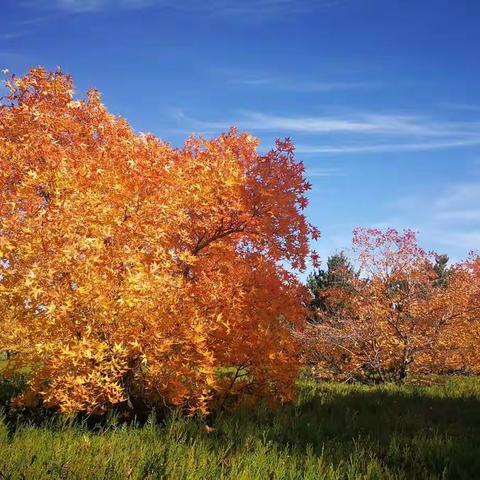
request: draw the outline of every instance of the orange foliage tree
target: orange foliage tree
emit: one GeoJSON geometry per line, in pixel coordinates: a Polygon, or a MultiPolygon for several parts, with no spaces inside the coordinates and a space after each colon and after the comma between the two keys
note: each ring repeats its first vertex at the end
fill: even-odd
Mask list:
{"type": "Polygon", "coordinates": [[[479,259],[472,256],[471,260],[454,265],[449,269],[447,281],[439,281],[435,254],[426,252],[418,246],[414,232],[407,230],[400,234],[397,230],[357,229],[354,233],[353,245],[360,274],[348,276],[348,288],[330,287],[321,292],[325,304],[330,307],[316,313],[317,321],[310,325],[301,337],[306,345],[307,358],[313,358],[320,369],[337,377],[362,377],[372,373],[380,379],[395,378],[403,381],[410,372],[424,373],[460,370],[478,372],[480,368],[480,357],[478,353],[480,328],[480,294],[479,259]]]}
{"type": "Polygon", "coordinates": [[[13,372],[29,366],[28,391],[21,400],[46,404],[64,411],[103,412],[117,404],[141,409],[163,404],[182,406],[192,412],[206,412],[211,401],[242,392],[285,400],[291,398],[297,373],[296,344],[290,330],[304,318],[305,290],[292,272],[305,268],[309,237],[319,235],[300,212],[308,204],[304,194],[309,188],[302,164],[294,160],[294,148],[289,140],[277,141],[276,147],[263,156],[256,152],[257,140],[234,129],[212,140],[190,137],[182,148],[174,148],[151,135],[136,134],[124,120],[108,113],[95,89],[83,100],[74,99],[71,77],[35,67],[23,78],[12,77],[7,83],[10,93],[0,110],[0,350],[12,352],[7,371],[13,372]]]}

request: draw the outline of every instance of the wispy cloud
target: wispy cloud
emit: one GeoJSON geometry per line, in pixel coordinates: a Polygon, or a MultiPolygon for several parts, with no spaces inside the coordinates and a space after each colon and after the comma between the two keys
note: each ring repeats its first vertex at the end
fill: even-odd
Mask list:
{"type": "Polygon", "coordinates": [[[438,236],[443,244],[447,246],[454,247],[459,247],[464,249],[466,254],[472,251],[479,252],[480,242],[480,230],[473,231],[469,232],[465,232],[459,231],[458,232],[446,231],[446,232],[442,230],[438,236]]]}
{"type": "Polygon", "coordinates": [[[96,12],[109,9],[135,9],[151,7],[169,7],[184,10],[227,16],[241,16],[248,15],[263,16],[281,14],[291,14],[311,12],[316,9],[335,5],[346,0],[244,0],[240,2],[229,0],[206,0],[202,1],[194,0],[74,0],[36,0],[36,4],[46,9],[66,11],[76,13],[96,12]]]}
{"type": "Polygon", "coordinates": [[[150,6],[155,3],[168,3],[166,2],[155,2],[148,0],[121,0],[117,1],[109,0],[44,0],[43,4],[48,7],[65,11],[77,13],[94,12],[109,8],[119,9],[135,9],[150,6]]]}
{"type": "Polygon", "coordinates": [[[231,83],[247,86],[258,87],[267,87],[270,89],[295,92],[316,93],[326,93],[336,91],[340,91],[366,89],[375,88],[382,85],[377,82],[368,82],[330,81],[305,81],[275,77],[262,77],[252,78],[236,78],[231,80],[231,83]]]}
{"type": "Polygon", "coordinates": [[[256,69],[240,68],[232,66],[226,67],[216,67],[208,68],[207,71],[215,78],[222,77],[231,85],[263,89],[270,91],[301,92],[308,93],[327,93],[337,91],[362,90],[383,87],[385,83],[378,81],[367,80],[346,77],[342,75],[343,78],[329,78],[324,75],[307,75],[293,76],[288,74],[256,69]]]}
{"type": "Polygon", "coordinates": [[[343,154],[424,151],[469,147],[480,145],[480,122],[449,122],[433,120],[429,117],[364,113],[357,113],[340,116],[281,116],[247,111],[239,112],[228,120],[218,121],[203,121],[189,116],[180,111],[176,113],[177,122],[202,134],[214,134],[233,125],[240,129],[258,133],[265,131],[280,135],[298,134],[319,136],[323,134],[348,135],[349,143],[321,144],[299,144],[296,149],[298,153],[311,154],[320,153],[343,154]],[[372,143],[371,138],[378,140],[372,143]]]}
{"type": "Polygon", "coordinates": [[[464,183],[462,184],[450,186],[439,199],[434,202],[434,214],[435,218],[441,221],[456,222],[465,222],[476,221],[480,223],[480,183],[464,183]]]}
{"type": "Polygon", "coordinates": [[[24,56],[21,54],[16,52],[4,50],[0,50],[0,69],[8,68],[10,67],[12,62],[14,63],[24,61],[24,56]]]}
{"type": "MultiPolygon", "coordinates": [[[[14,23],[19,26],[30,26],[39,24],[43,23],[52,19],[52,15],[46,15],[44,16],[37,16],[26,18],[24,18],[14,23]]],[[[24,4],[25,7],[31,6],[33,5],[28,4],[24,4]]]]}
{"type": "MultiPolygon", "coordinates": [[[[19,0],[19,6],[24,8],[28,13],[21,18],[9,24],[9,31],[0,34],[0,37],[7,41],[11,40],[13,41],[19,38],[30,35],[35,33],[38,28],[49,22],[58,22],[73,13],[78,13],[74,8],[70,10],[58,7],[63,0],[19,0]],[[34,15],[35,10],[40,10],[43,15],[34,15]]],[[[85,2],[77,1],[80,9],[83,4],[87,9],[95,5],[95,0],[85,0],[85,2]]]]}
{"type": "MultiPolygon", "coordinates": [[[[469,182],[447,183],[444,187],[402,195],[391,203],[385,198],[380,199],[387,209],[383,210],[386,216],[364,224],[370,227],[382,229],[393,228],[401,229],[408,228],[418,232],[419,243],[426,249],[448,254],[452,262],[460,261],[466,258],[469,251],[480,251],[480,181],[478,177],[469,182]]],[[[338,224],[332,223],[322,229],[323,236],[316,246],[324,259],[336,250],[346,248],[352,243],[349,233],[358,223],[351,224],[349,220],[344,221],[340,218],[338,224]]]]}
{"type": "Polygon", "coordinates": [[[20,30],[16,31],[13,31],[1,34],[1,38],[3,38],[5,40],[12,40],[28,35],[29,32],[26,30],[20,30]]]}
{"type": "Polygon", "coordinates": [[[261,129],[276,130],[285,130],[297,132],[312,133],[341,132],[395,135],[436,136],[456,135],[460,133],[464,135],[477,135],[480,128],[480,123],[458,123],[436,122],[421,116],[414,116],[379,114],[364,113],[347,115],[339,117],[319,116],[280,116],[265,114],[257,112],[245,112],[244,116],[247,123],[261,129]]]}
{"type": "Polygon", "coordinates": [[[444,102],[439,105],[441,106],[452,110],[467,111],[477,112],[480,111],[480,105],[467,103],[445,102],[444,102]]]}
{"type": "Polygon", "coordinates": [[[340,169],[336,168],[331,168],[327,167],[323,168],[319,167],[307,167],[305,172],[307,177],[311,178],[328,177],[343,175],[343,173],[340,169]]]}
{"type": "Polygon", "coordinates": [[[452,260],[458,260],[472,250],[478,250],[480,246],[480,180],[473,180],[469,182],[447,184],[443,189],[439,189],[432,192],[420,192],[397,199],[392,205],[392,212],[393,216],[387,224],[403,227],[413,222],[421,227],[415,228],[420,231],[421,238],[437,249],[449,249],[459,257],[452,260]]]}
{"type": "Polygon", "coordinates": [[[438,150],[474,146],[480,145],[480,136],[476,138],[470,138],[448,141],[436,141],[412,143],[392,143],[360,145],[313,146],[299,145],[295,148],[298,153],[321,153],[344,154],[367,153],[409,152],[438,150]]]}

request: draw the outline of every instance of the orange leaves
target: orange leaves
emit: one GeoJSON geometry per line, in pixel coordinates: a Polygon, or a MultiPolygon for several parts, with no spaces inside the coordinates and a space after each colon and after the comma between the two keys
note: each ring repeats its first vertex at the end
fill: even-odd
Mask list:
{"type": "Polygon", "coordinates": [[[323,292],[323,300],[330,308],[319,324],[309,328],[308,335],[313,337],[314,350],[320,353],[320,363],[331,369],[338,375],[360,376],[371,373],[382,379],[394,377],[403,380],[410,371],[423,372],[437,372],[457,370],[480,371],[479,355],[475,354],[479,329],[480,311],[478,300],[480,296],[480,278],[475,276],[476,259],[446,267],[439,263],[443,256],[425,253],[417,244],[415,234],[410,230],[400,233],[395,230],[357,229],[354,233],[354,247],[358,256],[357,264],[361,266],[361,275],[350,278],[350,289],[339,292],[334,288],[326,288],[323,292]]]}
{"type": "Polygon", "coordinates": [[[65,410],[102,411],[117,403],[137,402],[147,406],[169,403],[204,412],[211,397],[224,394],[214,372],[235,365],[248,365],[248,391],[285,398],[292,392],[296,370],[295,343],[289,327],[302,321],[305,290],[284,267],[303,268],[307,257],[309,236],[319,235],[301,213],[309,186],[303,176],[303,166],[294,160],[292,143],[281,142],[264,157],[255,151],[259,141],[234,129],[212,140],[190,137],[183,148],[175,149],[151,135],[135,134],[126,121],[108,113],[94,90],[83,100],[74,99],[72,79],[59,72],[32,69],[27,76],[10,80],[10,103],[0,108],[0,248],[8,263],[0,263],[1,331],[0,350],[8,346],[22,362],[32,364],[31,391],[46,402],[65,410]]]}

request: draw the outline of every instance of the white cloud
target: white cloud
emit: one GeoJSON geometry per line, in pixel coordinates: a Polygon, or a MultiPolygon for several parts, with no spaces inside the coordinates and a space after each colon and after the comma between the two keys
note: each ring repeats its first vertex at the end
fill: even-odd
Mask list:
{"type": "Polygon", "coordinates": [[[338,116],[289,116],[275,115],[252,111],[242,111],[228,120],[218,121],[203,121],[188,116],[181,112],[177,112],[176,116],[178,120],[189,123],[193,127],[208,131],[227,128],[231,125],[236,125],[241,128],[270,131],[310,133],[344,133],[377,134],[397,136],[404,135],[420,137],[447,137],[451,136],[474,137],[475,143],[479,140],[480,122],[438,122],[422,116],[387,114],[355,113],[338,116]]]}
{"type": "Polygon", "coordinates": [[[438,234],[441,236],[441,242],[448,246],[457,247],[463,247],[467,255],[471,251],[478,251],[480,247],[480,229],[475,231],[467,232],[458,231],[460,232],[453,232],[443,231],[438,234]]]}
{"type": "Polygon", "coordinates": [[[99,11],[107,8],[114,9],[135,9],[149,6],[155,3],[166,4],[169,2],[156,2],[152,0],[44,0],[40,5],[53,10],[57,10],[74,13],[82,13],[99,11]]]}
{"type": "Polygon", "coordinates": [[[5,33],[1,35],[3,39],[8,40],[13,40],[24,36],[28,34],[28,32],[24,30],[20,30],[18,31],[14,31],[5,33]]]}
{"type": "Polygon", "coordinates": [[[323,81],[304,81],[291,79],[270,77],[260,77],[256,78],[253,77],[249,78],[231,79],[231,83],[248,86],[267,87],[270,89],[296,92],[313,93],[326,93],[336,91],[367,89],[378,87],[382,84],[375,82],[331,81],[333,82],[323,81]]]}
{"type": "MultiPolygon", "coordinates": [[[[10,68],[12,63],[20,62],[25,60],[23,55],[19,53],[10,51],[1,50],[0,53],[0,67],[1,69],[10,68]]],[[[1,86],[1,81],[0,84],[1,86]]]]}
{"type": "Polygon", "coordinates": [[[417,115],[410,115],[355,113],[333,116],[285,116],[266,114],[260,112],[248,111],[239,112],[228,120],[216,121],[205,121],[190,117],[180,111],[175,114],[175,119],[187,129],[192,129],[204,134],[215,134],[236,125],[240,130],[248,130],[255,134],[265,131],[274,133],[275,135],[290,134],[316,135],[325,134],[349,134],[349,143],[325,144],[299,144],[296,148],[297,153],[310,154],[325,153],[340,154],[403,152],[426,151],[459,148],[480,145],[480,122],[450,122],[433,120],[428,117],[417,115]],[[366,137],[370,138],[377,137],[377,142],[365,141],[366,137]]]}
{"type": "Polygon", "coordinates": [[[466,183],[450,186],[445,193],[444,196],[440,198],[436,201],[436,205],[439,209],[463,207],[465,205],[471,205],[480,203],[480,183],[466,183]]]}
{"type": "Polygon", "coordinates": [[[307,177],[311,178],[326,177],[337,176],[342,175],[342,173],[340,169],[336,168],[332,168],[324,167],[326,168],[316,167],[307,167],[305,172],[307,177]]]}
{"type": "Polygon", "coordinates": [[[244,0],[240,2],[233,0],[41,0],[34,2],[29,1],[28,3],[52,10],[59,10],[74,13],[81,13],[94,12],[109,9],[135,9],[155,6],[175,8],[179,10],[192,11],[227,16],[242,16],[249,15],[257,17],[288,13],[289,14],[310,12],[319,8],[335,5],[346,0],[244,0]]]}
{"type": "Polygon", "coordinates": [[[419,193],[398,199],[392,206],[392,216],[386,224],[397,227],[411,226],[413,222],[419,232],[420,243],[428,248],[433,248],[441,253],[445,250],[452,255],[452,260],[456,261],[466,257],[469,251],[480,249],[480,180],[452,184],[429,194],[425,193],[419,193]]]}
{"type": "Polygon", "coordinates": [[[363,145],[343,145],[327,146],[323,145],[315,146],[300,145],[295,148],[298,153],[321,153],[344,154],[369,153],[407,152],[422,151],[440,150],[444,149],[457,148],[480,145],[480,136],[476,138],[469,138],[447,141],[435,141],[411,143],[390,143],[363,145]]]}
{"type": "Polygon", "coordinates": [[[477,222],[480,228],[480,183],[464,183],[457,185],[451,186],[444,192],[442,196],[435,201],[433,207],[433,215],[436,220],[451,223],[466,223],[477,222]]]}
{"type": "Polygon", "coordinates": [[[456,221],[475,221],[480,223],[480,208],[473,208],[471,209],[447,210],[443,212],[439,212],[436,217],[441,220],[446,220],[451,222],[456,221]]]}
{"type": "Polygon", "coordinates": [[[466,103],[444,102],[439,105],[441,106],[450,109],[454,110],[467,111],[477,112],[480,111],[480,105],[466,103]]]}

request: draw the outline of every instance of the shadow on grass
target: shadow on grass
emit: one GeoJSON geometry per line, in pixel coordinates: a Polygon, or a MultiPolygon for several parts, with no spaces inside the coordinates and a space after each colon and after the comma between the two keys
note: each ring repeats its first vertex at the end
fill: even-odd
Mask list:
{"type": "MultiPolygon", "coordinates": [[[[372,386],[307,383],[303,384],[297,402],[278,408],[263,406],[248,409],[244,407],[231,412],[222,412],[208,421],[214,428],[213,433],[207,433],[203,422],[198,419],[187,419],[176,414],[168,418],[163,417],[156,434],[160,442],[182,445],[201,445],[209,454],[223,456],[221,452],[228,451],[232,458],[257,458],[257,452],[287,452],[299,460],[313,455],[340,472],[357,471],[359,476],[351,476],[347,473],[327,478],[470,479],[480,478],[480,378],[455,378],[447,381],[442,385],[428,387],[410,386],[372,386]],[[371,464],[380,465],[380,476],[366,472],[371,464]]],[[[40,422],[21,416],[12,432],[24,421],[55,430],[56,426],[47,419],[42,423],[41,413],[36,413],[40,422]]],[[[93,425],[109,443],[108,423],[103,419],[93,425]]],[[[141,444],[145,434],[143,429],[132,426],[130,430],[141,444]]],[[[2,395],[10,394],[12,386],[4,382],[2,395]]],[[[91,430],[90,425],[83,423],[81,427],[91,430]]],[[[277,454],[272,453],[271,458],[275,459],[277,454]]]]}
{"type": "Polygon", "coordinates": [[[471,479],[480,477],[480,384],[477,379],[466,380],[460,379],[458,384],[450,382],[444,386],[427,387],[389,386],[372,387],[340,385],[313,385],[304,388],[297,404],[274,410],[265,408],[252,411],[241,410],[219,424],[219,429],[241,438],[248,438],[255,430],[275,444],[306,452],[312,449],[316,455],[324,455],[334,464],[344,461],[359,453],[376,458],[393,471],[397,470],[409,478],[426,478],[427,471],[437,478],[471,479]]]}

